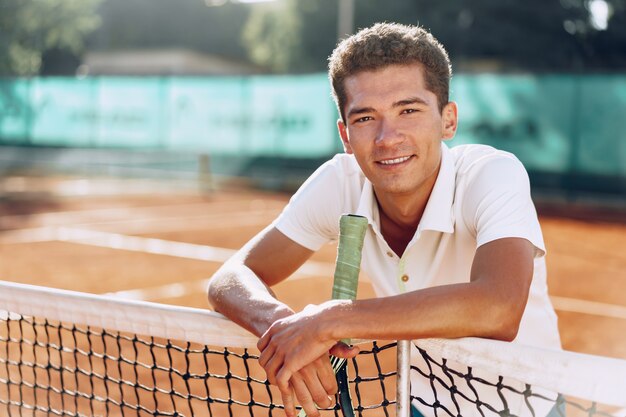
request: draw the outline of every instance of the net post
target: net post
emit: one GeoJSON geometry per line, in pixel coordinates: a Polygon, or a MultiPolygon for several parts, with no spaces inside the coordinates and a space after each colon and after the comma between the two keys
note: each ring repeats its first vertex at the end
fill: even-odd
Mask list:
{"type": "Polygon", "coordinates": [[[210,159],[208,154],[204,153],[198,156],[198,177],[199,191],[202,195],[203,193],[208,194],[212,192],[214,188],[213,179],[211,174],[210,165],[210,159]]]}
{"type": "Polygon", "coordinates": [[[396,417],[411,417],[410,394],[410,340],[399,340],[397,343],[397,376],[396,399],[396,417]]]}

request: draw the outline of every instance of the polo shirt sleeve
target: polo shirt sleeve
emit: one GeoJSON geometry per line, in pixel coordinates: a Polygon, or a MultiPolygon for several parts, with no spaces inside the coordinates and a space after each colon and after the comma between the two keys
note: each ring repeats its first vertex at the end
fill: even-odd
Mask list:
{"type": "Polygon", "coordinates": [[[273,224],[278,230],[297,243],[313,251],[317,251],[325,244],[337,238],[338,232],[338,220],[342,212],[344,196],[341,191],[344,178],[341,172],[341,161],[336,157],[316,170],[292,197],[288,204],[273,224]]]}
{"type": "Polygon", "coordinates": [[[469,180],[464,199],[463,217],[468,228],[475,234],[478,247],[484,244],[501,238],[516,237],[527,239],[535,246],[535,257],[545,256],[545,247],[536,211],[531,198],[529,178],[521,162],[511,154],[502,154],[484,162],[475,171],[473,177],[469,180]]]}

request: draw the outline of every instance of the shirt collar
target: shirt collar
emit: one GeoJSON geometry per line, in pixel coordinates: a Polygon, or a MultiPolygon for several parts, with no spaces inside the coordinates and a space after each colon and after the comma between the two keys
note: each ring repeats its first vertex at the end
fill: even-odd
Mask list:
{"type": "MultiPolygon", "coordinates": [[[[430,196],[421,220],[416,235],[425,230],[433,230],[451,234],[454,230],[454,223],[453,208],[455,185],[455,176],[454,161],[450,151],[446,145],[442,142],[441,147],[442,160],[438,176],[430,196]]],[[[374,230],[380,231],[380,224],[379,211],[372,184],[367,178],[365,178],[358,206],[355,214],[366,217],[369,224],[373,226],[374,230]]]]}
{"type": "Polygon", "coordinates": [[[372,184],[367,178],[364,178],[364,183],[362,189],[358,207],[355,214],[368,218],[368,223],[373,226],[375,230],[380,230],[379,224],[380,224],[378,205],[375,196],[372,184]]]}
{"type": "Polygon", "coordinates": [[[456,177],[453,156],[447,146],[442,141],[441,148],[442,159],[438,176],[430,196],[418,228],[418,232],[424,230],[433,230],[448,233],[454,232],[454,221],[453,208],[455,189],[455,179],[456,177]]]}

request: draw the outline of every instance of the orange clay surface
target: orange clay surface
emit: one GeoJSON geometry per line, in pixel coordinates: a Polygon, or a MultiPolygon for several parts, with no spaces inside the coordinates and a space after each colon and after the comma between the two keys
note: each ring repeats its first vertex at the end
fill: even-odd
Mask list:
{"type": "MultiPolygon", "coordinates": [[[[290,197],[286,194],[241,190],[223,190],[204,195],[177,193],[173,194],[109,196],[58,197],[50,194],[25,197],[14,196],[0,200],[0,280],[19,282],[94,293],[106,293],[142,289],[146,300],[194,307],[209,308],[201,283],[219,267],[220,261],[209,261],[126,250],[56,240],[51,232],[61,227],[120,235],[155,239],[174,244],[181,242],[231,249],[238,248],[275,218],[290,197]],[[174,297],[159,289],[171,283],[181,283],[186,290],[174,297]]],[[[550,293],[554,297],[564,349],[626,359],[626,225],[598,220],[586,221],[555,217],[540,216],[548,252],[548,276],[550,293]]],[[[329,245],[313,256],[316,266],[315,272],[279,284],[275,289],[278,296],[297,309],[329,298],[336,247],[329,245]]],[[[368,282],[361,282],[359,297],[374,296],[368,282]]]]}

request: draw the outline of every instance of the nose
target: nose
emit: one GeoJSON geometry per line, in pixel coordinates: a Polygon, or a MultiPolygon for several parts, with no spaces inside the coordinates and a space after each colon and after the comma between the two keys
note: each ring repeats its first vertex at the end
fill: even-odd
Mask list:
{"type": "Polygon", "coordinates": [[[393,146],[403,141],[404,138],[403,135],[396,125],[391,121],[387,119],[381,119],[378,130],[376,138],[376,144],[379,146],[386,147],[393,146]]]}

